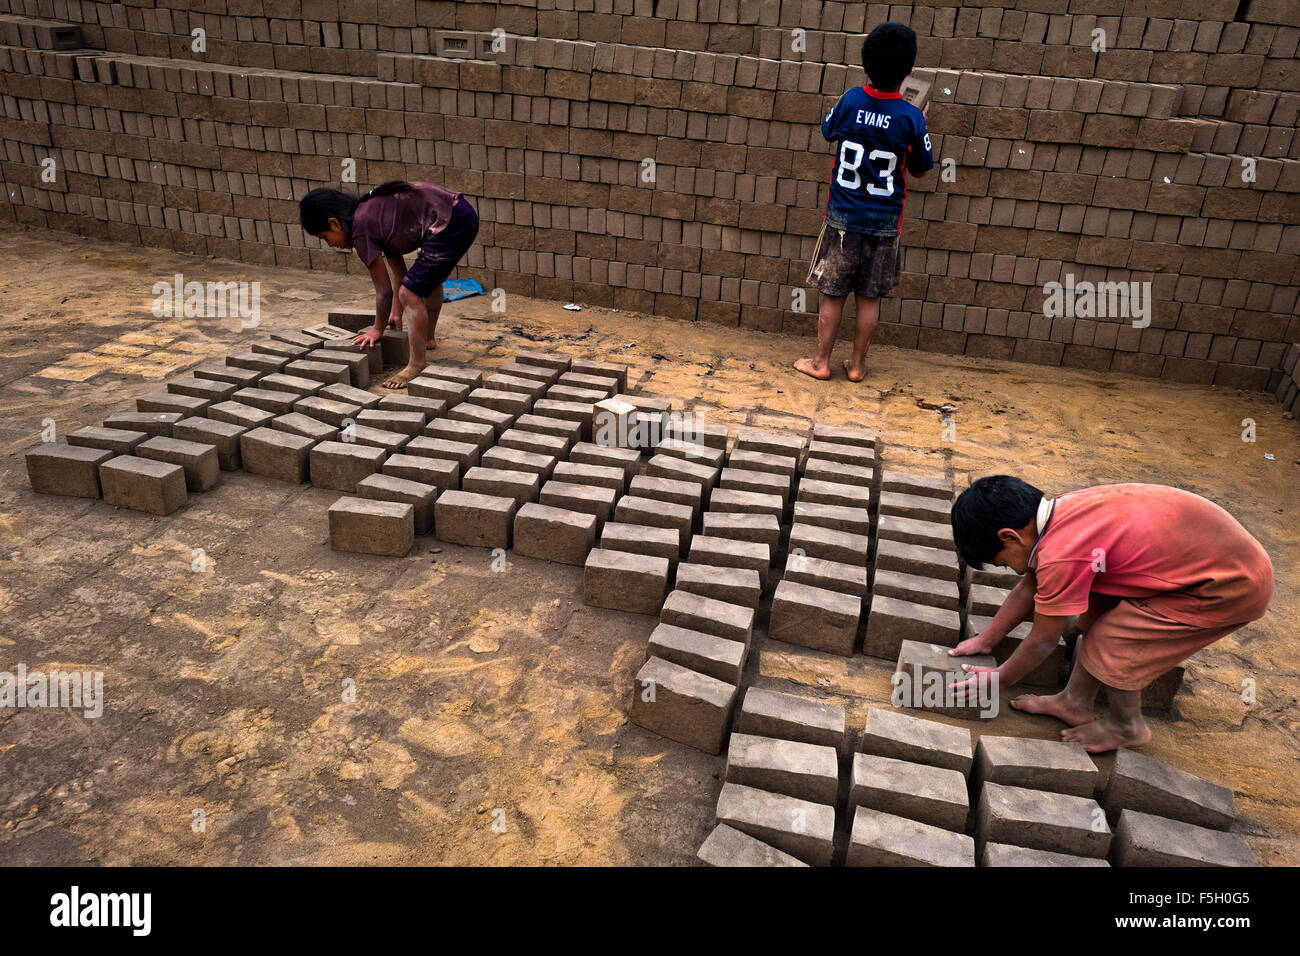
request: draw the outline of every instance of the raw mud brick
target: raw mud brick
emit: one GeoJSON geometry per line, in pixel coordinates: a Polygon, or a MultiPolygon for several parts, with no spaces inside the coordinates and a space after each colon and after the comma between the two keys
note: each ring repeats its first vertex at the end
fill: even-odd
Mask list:
{"type": "Polygon", "coordinates": [[[616,521],[627,523],[669,528],[676,530],[679,535],[679,553],[685,557],[693,526],[694,514],[690,507],[652,499],[626,495],[619,499],[615,508],[616,521]]]}
{"type": "MultiPolygon", "coordinates": [[[[356,335],[373,326],[375,317],[372,311],[331,311],[327,313],[327,326],[348,331],[350,334],[344,338],[349,341],[356,335]]],[[[296,333],[304,338],[310,339],[313,337],[303,333],[296,333]]],[[[314,339],[317,346],[322,345],[321,339],[314,339]]]]}
{"type": "Polygon", "coordinates": [[[814,460],[869,469],[874,468],[875,460],[874,449],[850,445],[843,445],[815,439],[809,446],[809,458],[814,460]]]}
{"type": "Polygon", "coordinates": [[[758,472],[728,467],[721,470],[719,484],[722,489],[766,495],[773,495],[780,498],[783,509],[788,508],[791,491],[789,483],[784,477],[763,472],[758,472]]]}
{"type": "Polygon", "coordinates": [[[377,410],[421,414],[424,418],[425,423],[444,415],[450,403],[438,399],[415,397],[407,395],[396,394],[383,397],[376,406],[377,410]]]}
{"type": "Polygon", "coordinates": [[[548,387],[556,383],[562,373],[557,369],[544,368],[539,366],[532,366],[511,362],[500,366],[497,370],[497,374],[508,375],[518,378],[524,378],[543,383],[548,387]]]}
{"type": "Polygon", "coordinates": [[[1127,809],[1120,814],[1115,834],[1115,851],[1112,860],[1116,866],[1205,867],[1255,867],[1260,864],[1244,839],[1237,834],[1200,827],[1189,823],[1127,809]]]}
{"type": "Polygon", "coordinates": [[[781,531],[778,517],[769,514],[729,513],[710,511],[702,515],[702,533],[707,536],[762,544],[768,547],[770,555],[774,555],[780,547],[781,531]]]}
{"type": "Polygon", "coordinates": [[[866,565],[868,542],[867,536],[796,522],[791,528],[788,540],[788,548],[792,552],[800,548],[807,556],[851,564],[866,565]]]}
{"type": "Polygon", "coordinates": [[[1074,855],[990,842],[983,845],[979,865],[985,867],[1108,867],[1109,863],[1102,859],[1074,855]]]}
{"type": "Polygon", "coordinates": [[[627,489],[627,472],[620,468],[614,468],[604,465],[585,465],[570,461],[560,461],[555,463],[555,469],[550,476],[557,481],[564,481],[579,485],[594,485],[599,488],[611,488],[620,495],[627,489]]]}
{"type": "Polygon", "coordinates": [[[101,498],[101,491],[99,467],[116,457],[112,450],[92,447],[44,443],[26,452],[25,459],[29,482],[36,493],[91,498],[101,498]]]}
{"type": "Polygon", "coordinates": [[[646,474],[651,477],[665,478],[680,482],[688,482],[696,485],[702,494],[707,496],[709,492],[718,482],[720,469],[691,461],[660,454],[656,454],[648,461],[646,474]]]}
{"type": "Polygon", "coordinates": [[[538,475],[542,482],[549,480],[558,461],[554,455],[531,452],[513,448],[497,446],[489,449],[481,455],[481,464],[485,467],[489,467],[528,472],[538,475]]]}
{"type": "Polygon", "coordinates": [[[264,374],[269,374],[283,371],[290,362],[289,358],[248,351],[231,353],[226,358],[226,365],[235,368],[242,368],[264,374]]]}
{"type": "Polygon", "coordinates": [[[447,417],[452,420],[464,421],[492,426],[495,438],[499,436],[512,425],[517,416],[467,402],[463,402],[450,409],[447,417]]]}
{"type": "Polygon", "coordinates": [[[765,545],[755,542],[724,538],[700,534],[693,538],[689,555],[691,562],[722,567],[734,567],[756,571],[765,589],[771,561],[770,549],[765,545]]]}
{"type": "Polygon", "coordinates": [[[635,406],[619,397],[605,397],[594,402],[590,426],[590,432],[595,444],[609,448],[642,447],[646,442],[635,433],[638,425],[638,412],[635,406]]]}
{"type": "Polygon", "coordinates": [[[882,540],[890,540],[942,550],[955,551],[951,526],[946,523],[931,522],[888,515],[881,515],[878,522],[877,537],[882,540]]]}
{"type": "Polygon", "coordinates": [[[853,596],[858,599],[859,611],[861,607],[861,600],[869,593],[866,568],[862,566],[791,554],[787,558],[783,580],[853,596]]]}
{"type": "Polygon", "coordinates": [[[560,436],[522,430],[517,427],[512,427],[503,433],[498,443],[500,447],[520,450],[550,457],[557,461],[566,457],[572,443],[568,438],[560,436]]]}
{"type": "Polygon", "coordinates": [[[738,451],[733,449],[727,460],[728,467],[752,471],[758,471],[781,476],[793,483],[797,469],[797,460],[792,457],[749,451],[738,451]]]}
{"type": "Polygon", "coordinates": [[[601,547],[610,550],[661,557],[669,560],[670,572],[675,568],[680,554],[678,532],[674,529],[607,521],[601,532],[601,547]]]}
{"type": "Polygon", "coordinates": [[[803,477],[799,487],[800,497],[804,499],[803,488],[811,481],[834,486],[838,488],[847,486],[856,489],[853,505],[865,507],[869,499],[872,486],[874,482],[874,472],[868,467],[828,461],[823,459],[810,457],[805,463],[803,477]]]}
{"type": "Polygon", "coordinates": [[[614,378],[617,382],[617,391],[626,391],[629,367],[623,364],[581,359],[574,359],[571,365],[571,369],[573,373],[581,374],[605,378],[614,378]]]}
{"type": "Polygon", "coordinates": [[[863,753],[937,767],[958,772],[968,778],[972,764],[972,738],[969,730],[931,720],[880,708],[870,708],[868,712],[858,749],[863,753]]]}
{"type": "Polygon", "coordinates": [[[530,412],[533,405],[533,399],[527,394],[514,391],[506,391],[487,388],[478,388],[471,391],[467,398],[469,403],[514,417],[530,412]]]}
{"type": "Polygon", "coordinates": [[[514,549],[517,554],[575,566],[583,566],[595,540],[597,519],[592,515],[530,502],[521,506],[515,516],[513,532],[514,549]]]}
{"type": "Polygon", "coordinates": [[[360,498],[409,504],[413,507],[414,534],[427,534],[432,527],[434,514],[434,503],[439,491],[434,486],[388,475],[375,473],[364,478],[356,484],[356,493],[360,498]]]}
{"type": "Polygon", "coordinates": [[[779,521],[784,513],[784,499],[778,495],[724,488],[719,488],[711,492],[709,506],[712,512],[762,515],[768,515],[779,521]]]}
{"type": "Polygon", "coordinates": [[[460,474],[460,467],[456,461],[405,454],[389,455],[382,465],[382,473],[433,486],[441,493],[446,490],[459,488],[460,474]]]}
{"type": "Polygon", "coordinates": [[[870,516],[867,508],[852,508],[804,501],[796,503],[793,510],[794,523],[840,530],[865,537],[870,534],[870,516]]]}
{"type": "Polygon", "coordinates": [[[867,430],[851,427],[823,424],[816,424],[813,429],[813,440],[824,441],[836,444],[854,446],[866,448],[875,448],[876,442],[876,434],[867,430]]]}
{"type": "Polygon", "coordinates": [[[976,749],[975,762],[976,779],[980,781],[1089,797],[1093,795],[1097,780],[1098,769],[1080,743],[982,734],[976,749]]]}
{"type": "Polygon", "coordinates": [[[640,464],[640,453],[634,449],[615,448],[602,446],[587,442],[579,442],[573,446],[569,458],[571,462],[623,468],[629,479],[636,474],[640,464]]]}
{"type": "MultiPolygon", "coordinates": [[[[355,417],[361,410],[360,406],[317,395],[300,399],[295,402],[293,407],[295,411],[335,427],[343,427],[347,421],[355,422],[355,417]]],[[[208,417],[212,416],[211,410],[208,417]]]]}
{"type": "MultiPolygon", "coordinates": [[[[982,569],[968,568],[968,575],[970,583],[1001,588],[1009,590],[1014,588],[1020,581],[1022,576],[1010,568],[1005,568],[989,565],[982,569]]],[[[946,510],[943,514],[947,515],[950,511],[946,510]]]]}
{"type": "Polygon", "coordinates": [[[569,446],[570,451],[581,439],[583,428],[581,423],[538,415],[520,415],[513,426],[516,430],[553,436],[565,439],[569,446]]]}
{"type": "Polygon", "coordinates": [[[480,422],[445,419],[437,419],[428,423],[424,430],[425,437],[473,445],[480,454],[487,450],[494,442],[496,435],[494,425],[480,422]]]}
{"type": "Polygon", "coordinates": [[[614,489],[557,480],[551,480],[543,485],[540,490],[538,499],[540,503],[595,515],[600,523],[612,517],[617,493],[614,489]]]}
{"type": "Polygon", "coordinates": [[[273,416],[284,415],[292,412],[298,397],[291,393],[255,388],[245,388],[235,392],[232,400],[240,404],[270,412],[273,416]]]}
{"type": "Polygon", "coordinates": [[[662,622],[740,642],[748,648],[756,614],[752,608],[728,603],[681,590],[673,590],[664,602],[660,618],[662,622]]]}
{"type": "Polygon", "coordinates": [[[322,339],[299,332],[288,330],[279,330],[269,332],[270,339],[310,350],[318,348],[322,345],[322,339]]]}
{"type": "Polygon", "coordinates": [[[875,567],[878,571],[882,569],[920,576],[957,581],[958,567],[955,552],[886,540],[877,540],[875,567]]]}
{"type": "Polygon", "coordinates": [[[651,634],[647,646],[647,655],[665,660],[734,685],[739,685],[747,653],[745,644],[714,635],[661,622],[651,634]]]}
{"type": "Polygon", "coordinates": [[[561,374],[557,384],[569,387],[587,390],[599,394],[602,398],[606,398],[616,393],[621,387],[618,379],[599,376],[571,371],[561,374]]]}
{"type": "Polygon", "coordinates": [[[363,389],[344,384],[335,383],[327,385],[318,393],[320,397],[356,406],[362,409],[372,409],[377,407],[381,397],[363,389]]]}
{"type": "Polygon", "coordinates": [[[890,660],[896,659],[904,641],[912,641],[952,648],[961,642],[960,618],[957,612],[901,600],[873,592],[863,652],[869,656],[890,660]]]}
{"type": "Polygon", "coordinates": [[[947,501],[919,495],[911,495],[898,492],[882,492],[878,499],[878,509],[881,516],[890,515],[918,520],[941,523],[950,521],[951,503],[947,501]]]}
{"type": "Polygon", "coordinates": [[[557,384],[549,388],[546,393],[547,398],[554,401],[587,404],[592,405],[593,427],[595,426],[595,404],[604,401],[608,396],[600,390],[575,387],[563,384],[557,384]]]}
{"type": "Polygon", "coordinates": [[[951,480],[940,474],[918,474],[885,469],[882,474],[881,490],[941,499],[951,504],[953,496],[953,486],[951,480]]]}
{"type": "Polygon", "coordinates": [[[737,690],[734,685],[659,658],[649,658],[635,676],[629,719],[634,723],[664,737],[712,754],[719,754],[725,740],[737,690]]]}
{"type": "Polygon", "coordinates": [[[219,467],[225,471],[238,470],[242,464],[239,441],[241,436],[247,429],[241,426],[211,419],[195,417],[184,419],[173,426],[172,437],[180,440],[215,446],[219,467]]]}
{"type": "Polygon", "coordinates": [[[206,367],[200,366],[194,370],[194,377],[216,382],[222,382],[242,388],[246,388],[251,385],[255,385],[264,377],[264,373],[246,368],[236,368],[232,365],[211,365],[206,367]]]}
{"type": "Polygon", "coordinates": [[[862,599],[853,596],[783,579],[777,586],[773,597],[768,633],[771,638],[822,651],[847,656],[852,655],[862,599]]]}
{"type": "Polygon", "coordinates": [[[833,747],[842,752],[847,742],[845,712],[843,707],[825,703],[790,694],[750,686],[745,692],[742,704],[737,713],[735,730],[747,734],[793,740],[833,747]]]}
{"type": "Polygon", "coordinates": [[[511,499],[517,507],[536,500],[542,480],[535,473],[516,470],[486,467],[470,467],[464,474],[461,481],[461,490],[477,494],[511,499]]]}
{"type": "Polygon", "coordinates": [[[387,456],[384,450],[374,446],[327,440],[314,445],[309,452],[309,473],[312,486],[320,488],[355,493],[358,483],[378,471],[387,456]]]}
{"type": "Polygon", "coordinates": [[[373,428],[355,423],[350,428],[345,429],[341,437],[346,438],[355,443],[380,448],[390,453],[394,453],[402,449],[413,440],[409,436],[399,432],[394,432],[373,428]]]}
{"type": "Polygon", "coordinates": [[[256,353],[291,359],[305,358],[311,350],[303,347],[293,345],[275,340],[251,343],[250,350],[256,353]]]}
{"type": "Polygon", "coordinates": [[[349,497],[342,497],[329,507],[328,515],[331,549],[339,551],[400,557],[408,553],[414,541],[414,507],[406,503],[349,497]]]}
{"type": "Polygon", "coordinates": [[[787,795],[820,804],[834,805],[838,788],[838,755],[833,747],[733,732],[729,741],[724,776],[727,782],[787,795]]]}
{"type": "Polygon", "coordinates": [[[551,353],[532,350],[526,350],[515,353],[514,362],[521,365],[530,365],[562,372],[567,371],[571,368],[573,361],[571,357],[557,353],[551,353]]]}
{"type": "Polygon", "coordinates": [[[408,383],[407,392],[409,396],[442,400],[451,405],[464,401],[474,387],[467,383],[435,378],[431,376],[423,375],[412,380],[408,383]]]}
{"type": "Polygon", "coordinates": [[[435,502],[435,534],[439,540],[464,545],[493,548],[510,548],[513,519],[518,507],[515,499],[475,493],[462,490],[451,490],[440,494],[435,502]]]}
{"type": "MultiPolygon", "coordinates": [[[[67,437],[68,445],[112,451],[116,455],[128,455],[133,453],[136,447],[150,437],[147,433],[141,431],[85,426],[69,433],[67,437]]],[[[172,426],[174,435],[177,426],[172,426]]],[[[195,419],[202,422],[207,419],[195,419]]]]}
{"type": "Polygon", "coordinates": [[[638,475],[632,479],[628,493],[637,497],[649,498],[686,506],[692,509],[693,516],[697,519],[700,512],[702,493],[700,486],[692,482],[651,475],[638,475]]]}
{"type": "Polygon", "coordinates": [[[797,462],[804,448],[804,438],[797,436],[787,435],[779,433],[749,430],[741,430],[737,436],[733,451],[754,452],[785,458],[793,458],[797,462]]]}
{"type": "Polygon", "coordinates": [[[158,515],[169,515],[187,502],[186,478],[182,466],[172,463],[125,455],[112,458],[99,466],[99,481],[105,503],[158,515]]]}
{"type": "Polygon", "coordinates": [[[134,452],[137,457],[178,465],[183,469],[187,491],[200,492],[209,490],[219,482],[221,470],[215,446],[167,437],[154,437],[140,444],[134,452]]]}
{"type": "MultiPolygon", "coordinates": [[[[1058,639],[1056,647],[1048,657],[1017,683],[1048,688],[1058,688],[1066,671],[1066,643],[1063,637],[1058,639]]],[[[1015,628],[995,646],[992,652],[1000,665],[1006,662],[1032,630],[1032,622],[1026,621],[1015,628]]],[[[992,617],[969,615],[966,622],[966,636],[975,636],[991,623],[992,617]]]]}
{"type": "Polygon", "coordinates": [[[426,424],[427,418],[422,412],[412,412],[377,409],[365,409],[356,417],[356,423],[362,426],[404,434],[410,436],[418,436],[426,424]]]}
{"type": "Polygon", "coordinates": [[[1235,799],[1233,791],[1134,751],[1122,748],[1117,751],[1103,800],[1106,811],[1113,818],[1123,810],[1131,810],[1160,816],[1216,830],[1229,830],[1236,818],[1235,799]]]}
{"type": "Polygon", "coordinates": [[[723,785],[717,804],[716,819],[718,823],[729,825],[815,866],[829,866],[832,857],[835,807],[728,782],[723,785]]]}
{"type": "Polygon", "coordinates": [[[454,366],[440,365],[429,365],[423,371],[421,377],[426,377],[461,383],[474,388],[481,387],[483,379],[482,372],[478,370],[454,366]]]}
{"type": "Polygon", "coordinates": [[[970,584],[968,591],[968,598],[967,609],[969,613],[981,617],[992,618],[1000,609],[1011,592],[1005,589],[984,585],[970,584]]]}
{"type": "Polygon", "coordinates": [[[356,346],[334,346],[327,343],[320,351],[320,360],[333,364],[340,365],[348,369],[348,384],[362,390],[370,384],[372,361],[382,365],[382,359],[380,353],[361,352],[355,351],[356,346]]]}
{"type": "Polygon", "coordinates": [[[309,453],[315,442],[311,439],[262,426],[248,430],[240,436],[240,446],[243,469],[248,472],[298,484],[305,482],[309,479],[309,453]]]}
{"type": "Polygon", "coordinates": [[[677,589],[743,607],[757,608],[762,595],[762,580],[756,571],[751,569],[731,568],[684,562],[676,567],[675,585],[677,589]]]}
{"type": "Polygon", "coordinates": [[[949,648],[940,645],[904,640],[900,649],[894,677],[890,703],[895,708],[921,709],[937,714],[965,719],[974,719],[996,715],[1000,702],[991,697],[992,685],[979,685],[968,695],[960,695],[948,689],[955,681],[967,679],[970,675],[960,669],[963,664],[978,667],[995,667],[997,661],[990,655],[949,656],[949,648]],[[986,695],[989,699],[980,701],[986,695]]]}
{"type": "Polygon", "coordinates": [[[535,401],[532,410],[533,414],[540,416],[560,419],[580,424],[584,441],[591,437],[594,406],[589,403],[562,401],[548,398],[535,401]]]}
{"type": "Polygon", "coordinates": [[[357,333],[345,327],[336,326],[325,322],[301,330],[302,334],[308,335],[324,342],[342,339],[351,340],[357,333]]]}
{"type": "Polygon", "coordinates": [[[697,859],[703,864],[714,867],[741,868],[770,867],[807,867],[805,863],[747,834],[726,825],[716,825],[697,852],[697,859]]]}
{"type": "Polygon", "coordinates": [[[382,365],[392,368],[402,368],[409,364],[411,352],[408,333],[404,330],[386,329],[379,342],[382,365]]]}
{"type": "Polygon", "coordinates": [[[724,450],[710,447],[704,444],[673,438],[660,440],[656,450],[656,456],[666,456],[685,460],[717,469],[722,469],[726,456],[724,450]]]}
{"type": "Polygon", "coordinates": [[[667,588],[669,569],[668,561],[664,558],[595,548],[588,554],[584,574],[584,604],[643,614],[657,614],[662,606],[667,588]]]}
{"type": "Polygon", "coordinates": [[[1089,798],[985,782],[980,793],[976,815],[976,834],[979,845],[993,842],[1096,858],[1106,858],[1113,835],[1097,802],[1089,798]]]}
{"type": "Polygon", "coordinates": [[[324,385],[337,384],[345,384],[351,379],[348,366],[334,362],[327,362],[315,360],[298,360],[288,363],[283,369],[284,374],[320,382],[324,385]]]}
{"type": "Polygon", "coordinates": [[[954,612],[959,611],[959,589],[956,581],[924,577],[883,569],[876,569],[873,585],[873,594],[898,600],[940,608],[954,612]]]}
{"type": "Polygon", "coordinates": [[[958,771],[858,752],[854,754],[849,799],[849,809],[861,806],[959,832],[965,831],[969,807],[966,778],[958,771]]]}
{"type": "Polygon", "coordinates": [[[294,412],[272,418],[270,428],[309,438],[315,441],[331,441],[336,440],[339,434],[339,429],[298,412],[294,412]]]}
{"type": "Polygon", "coordinates": [[[712,425],[699,421],[696,415],[685,413],[689,419],[671,415],[664,431],[664,439],[669,440],[677,440],[693,445],[702,445],[725,453],[729,436],[729,432],[725,425],[712,425]]]}
{"type": "Polygon", "coordinates": [[[256,383],[258,388],[269,391],[292,394],[301,397],[318,394],[326,384],[320,381],[290,374],[276,373],[264,376],[256,383]]]}
{"type": "Polygon", "coordinates": [[[635,395],[620,393],[616,397],[634,406],[637,410],[637,418],[640,423],[644,423],[644,431],[649,440],[649,447],[655,445],[663,438],[666,425],[670,419],[671,403],[663,398],[647,395],[635,395]]]}
{"type": "Polygon", "coordinates": [[[797,500],[812,503],[859,508],[868,507],[870,498],[869,488],[811,478],[806,476],[799,483],[797,490],[797,500]]]}
{"type": "Polygon", "coordinates": [[[880,867],[975,867],[975,841],[967,834],[859,805],[855,810],[846,860],[847,866],[880,867]]]}
{"type": "Polygon", "coordinates": [[[179,378],[167,384],[167,389],[169,393],[202,399],[212,403],[228,400],[238,387],[231,383],[191,377],[179,378]]]}

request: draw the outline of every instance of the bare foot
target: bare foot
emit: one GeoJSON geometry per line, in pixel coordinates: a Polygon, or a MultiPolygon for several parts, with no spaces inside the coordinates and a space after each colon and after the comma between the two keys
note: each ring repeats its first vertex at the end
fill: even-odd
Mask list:
{"type": "Polygon", "coordinates": [[[406,388],[409,382],[419,375],[426,366],[423,364],[417,365],[409,364],[383,383],[386,389],[395,390],[406,388]]]}
{"type": "Polygon", "coordinates": [[[1145,721],[1139,718],[1135,723],[1123,723],[1111,714],[1107,715],[1088,723],[1061,732],[1061,736],[1064,741],[1081,743],[1088,753],[1098,753],[1117,749],[1140,747],[1151,740],[1151,732],[1145,721]]]}
{"type": "Polygon", "coordinates": [[[865,377],[866,372],[865,367],[859,365],[855,366],[847,358],[844,362],[844,366],[848,379],[852,382],[861,382],[865,377]]]}
{"type": "Polygon", "coordinates": [[[818,364],[815,359],[803,358],[798,360],[794,364],[794,368],[799,371],[815,379],[822,380],[827,380],[831,377],[828,364],[818,364]]]}
{"type": "Polygon", "coordinates": [[[1012,707],[1031,713],[1054,717],[1074,727],[1095,721],[1092,705],[1083,704],[1061,692],[1055,695],[1022,695],[1013,699],[1011,703],[1012,707]]]}

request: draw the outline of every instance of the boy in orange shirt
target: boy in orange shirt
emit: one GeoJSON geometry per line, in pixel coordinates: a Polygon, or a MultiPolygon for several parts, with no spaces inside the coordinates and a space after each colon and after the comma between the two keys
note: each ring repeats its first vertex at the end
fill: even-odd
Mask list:
{"type": "Polygon", "coordinates": [[[1053,716],[1072,726],[1060,735],[1092,752],[1144,745],[1152,736],[1141,711],[1141,689],[1190,655],[1265,614],[1274,587],[1272,564],[1263,548],[1226,510],[1196,494],[1161,485],[1129,484],[1092,487],[1050,499],[1019,478],[999,475],[979,479],[961,494],[952,509],[953,540],[966,563],[978,569],[988,562],[1023,575],[985,631],[958,644],[951,655],[987,654],[1011,630],[1032,616],[1032,632],[999,668],[962,667],[968,673],[995,670],[1006,687],[1025,677],[1054,650],[1070,617],[1078,614],[1079,641],[1067,688],[1052,696],[1024,695],[1010,702],[1018,709],[1053,716]],[[1094,716],[1095,696],[1105,685],[1110,713],[1094,716]]]}

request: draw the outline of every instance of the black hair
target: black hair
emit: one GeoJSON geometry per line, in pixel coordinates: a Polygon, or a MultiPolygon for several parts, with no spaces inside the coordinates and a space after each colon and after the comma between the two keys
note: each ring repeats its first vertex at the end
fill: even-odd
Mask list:
{"type": "Polygon", "coordinates": [[[875,89],[896,90],[912,70],[917,56],[917,35],[911,28],[900,22],[890,21],[877,25],[864,39],[861,52],[863,68],[875,89]]]}
{"type": "Polygon", "coordinates": [[[961,493],[951,510],[951,522],[957,550],[967,564],[977,569],[993,559],[1005,547],[997,533],[1004,528],[1021,529],[1035,519],[1043,492],[1015,476],[995,475],[978,479],[961,493]]]}
{"type": "Polygon", "coordinates": [[[414,187],[407,181],[390,181],[374,188],[358,197],[333,188],[319,188],[309,191],[300,202],[300,223],[306,232],[317,237],[329,228],[329,219],[338,219],[344,231],[350,234],[356,209],[359,204],[373,198],[411,191],[414,187]]]}

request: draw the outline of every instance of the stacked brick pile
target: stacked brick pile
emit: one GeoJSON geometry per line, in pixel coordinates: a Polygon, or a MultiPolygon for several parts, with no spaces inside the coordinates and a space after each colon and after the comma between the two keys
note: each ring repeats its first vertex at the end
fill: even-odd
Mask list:
{"type": "Polygon", "coordinates": [[[359,264],[300,235],[294,200],[312,186],[341,181],[344,159],[354,159],[360,185],[399,177],[437,179],[473,197],[484,221],[466,270],[490,288],[753,328],[808,333],[815,322],[816,294],[798,300],[826,195],[830,155],[814,126],[840,92],[859,82],[858,35],[887,16],[913,24],[933,88],[929,119],[939,158],[953,160],[955,178],[916,181],[906,217],[903,285],[883,309],[882,341],[921,348],[1271,391],[1294,408],[1300,237],[1300,82],[1293,67],[1300,14],[1283,0],[1253,0],[1237,18],[1237,0],[1215,0],[1189,21],[1174,0],[1011,0],[1004,6],[610,0],[518,4],[305,1],[287,16],[263,0],[206,3],[204,13],[69,0],[56,6],[62,25],[37,0],[8,0],[0,24],[6,213],[20,221],[250,261],[343,270],[359,264]],[[1129,316],[1046,316],[1043,284],[1069,276],[1077,282],[1152,282],[1150,327],[1134,327],[1129,316]],[[59,164],[54,183],[40,178],[47,157],[59,164]],[[207,30],[204,52],[193,50],[192,30],[207,30]],[[69,50],[68,24],[79,27],[81,48],[69,50]],[[1104,30],[1105,52],[1093,51],[1094,30],[1104,30]]]}

